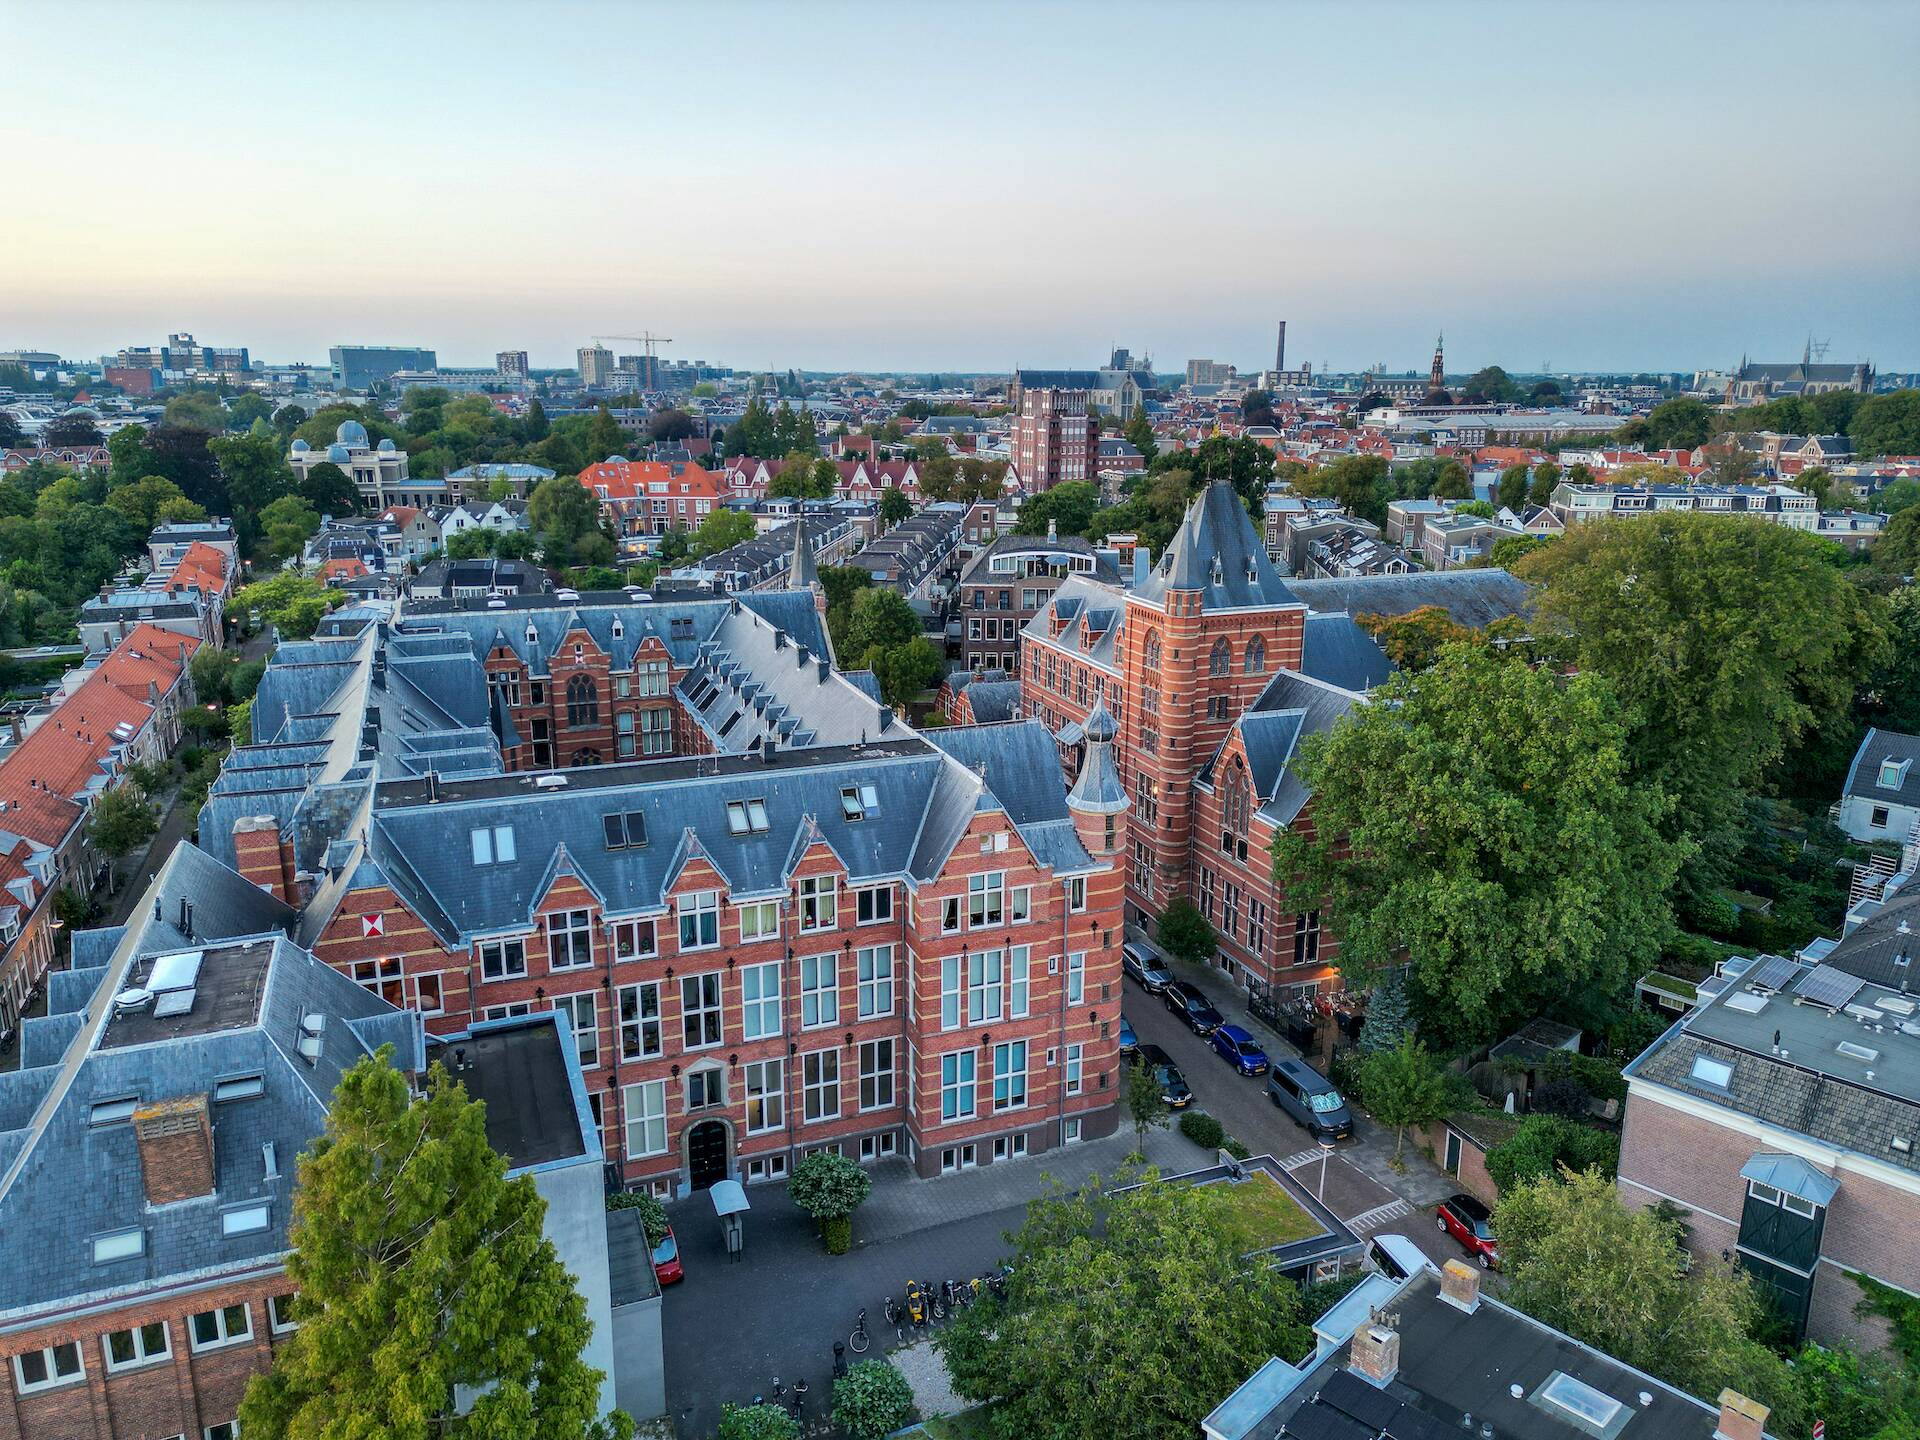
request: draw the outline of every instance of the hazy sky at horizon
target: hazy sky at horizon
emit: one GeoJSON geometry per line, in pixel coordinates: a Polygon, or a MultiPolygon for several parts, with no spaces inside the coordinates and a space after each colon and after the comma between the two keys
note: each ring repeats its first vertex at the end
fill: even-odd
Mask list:
{"type": "Polygon", "coordinates": [[[592,333],[667,333],[666,355],[748,367],[969,369],[1094,364],[1121,343],[1172,371],[1198,355],[1256,367],[1271,362],[1275,319],[1289,320],[1289,361],[1424,369],[1436,330],[1446,331],[1449,368],[1685,368],[1798,357],[1807,335],[1832,341],[1828,358],[1920,370],[1920,5],[1726,3],[1242,5],[753,5],[49,4],[0,0],[9,92],[0,123],[12,216],[0,233],[0,343],[91,356],[184,330],[264,359],[321,359],[334,343],[429,345],[446,364],[487,363],[503,347],[561,366],[592,333]]]}

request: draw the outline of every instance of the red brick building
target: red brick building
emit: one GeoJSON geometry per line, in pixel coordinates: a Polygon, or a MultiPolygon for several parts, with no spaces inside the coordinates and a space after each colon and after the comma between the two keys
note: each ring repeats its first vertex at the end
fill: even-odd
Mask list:
{"type": "Polygon", "coordinates": [[[1039,388],[1022,391],[1020,409],[1013,421],[1011,439],[1012,463],[1029,493],[1043,492],[1061,483],[1093,479],[1098,428],[1088,412],[1089,396],[1087,391],[1039,388]]]}
{"type": "Polygon", "coordinates": [[[1124,585],[1070,576],[1026,629],[1022,651],[1023,714],[1044,721],[1069,751],[1082,741],[1087,714],[1102,702],[1121,723],[1117,767],[1133,803],[1127,870],[1128,915],[1148,925],[1177,896],[1191,897],[1221,935],[1217,962],[1231,975],[1286,989],[1337,985],[1334,936],[1318,901],[1276,883],[1268,854],[1280,828],[1311,829],[1311,802],[1290,765],[1301,738],[1327,728],[1390,670],[1382,654],[1344,615],[1313,615],[1277,575],[1233,487],[1214,483],[1197,498],[1164,555],[1143,573],[1133,566],[1124,585]]]}

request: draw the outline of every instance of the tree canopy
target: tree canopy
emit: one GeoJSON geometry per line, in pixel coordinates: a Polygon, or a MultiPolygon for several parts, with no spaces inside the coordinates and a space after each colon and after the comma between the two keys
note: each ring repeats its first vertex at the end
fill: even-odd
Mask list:
{"type": "Polygon", "coordinates": [[[1030,1205],[1023,1227],[1013,1237],[1012,1271],[1005,1300],[989,1295],[962,1311],[934,1338],[960,1396],[974,1401],[994,1400],[990,1424],[1006,1440],[1148,1440],[1197,1432],[1200,1420],[1274,1354],[1297,1358],[1312,1349],[1296,1285],[1274,1266],[1246,1262],[1225,1223],[1222,1188],[1153,1181],[1128,1189],[1108,1190],[1095,1177],[1074,1193],[1055,1188],[1030,1205]]]}
{"type": "Polygon", "coordinates": [[[580,1358],[593,1328],[582,1297],[542,1227],[546,1206],[530,1175],[508,1179],[506,1161],[487,1145],[483,1111],[436,1062],[417,1100],[385,1048],[350,1069],[339,1081],[323,1134],[300,1160],[286,1273],[298,1290],[300,1327],[275,1353],[273,1368],[250,1381],[239,1417],[249,1440],[286,1440],[318,1434],[377,1434],[403,1440],[461,1436],[497,1440],[608,1440],[633,1433],[628,1417],[600,1418],[601,1374],[580,1358]],[[456,1414],[456,1395],[471,1397],[470,1409],[456,1414]]]}
{"type": "Polygon", "coordinates": [[[1053,522],[1061,536],[1085,536],[1090,529],[1099,504],[1099,487],[1091,481],[1068,481],[1033,495],[1020,505],[1015,528],[1015,534],[1034,536],[1046,534],[1049,522],[1053,522]]]}
{"type": "Polygon", "coordinates": [[[695,528],[691,540],[694,555],[703,558],[754,538],[758,530],[752,514],[723,507],[712,512],[695,528]]]}
{"type": "Polygon", "coordinates": [[[1424,1022],[1455,1039],[1484,1039],[1570,995],[1610,1000],[1656,956],[1670,928],[1668,897],[1682,853],[1657,830],[1669,804],[1660,791],[1630,785],[1624,755],[1628,725],[1606,680],[1596,675],[1561,676],[1463,645],[1450,645],[1424,675],[1398,674],[1328,731],[1307,741],[1300,762],[1302,780],[1313,794],[1314,837],[1284,831],[1276,847],[1276,874],[1289,893],[1329,896],[1341,935],[1340,964],[1348,986],[1364,987],[1389,966],[1411,962],[1410,985],[1424,1022]]]}

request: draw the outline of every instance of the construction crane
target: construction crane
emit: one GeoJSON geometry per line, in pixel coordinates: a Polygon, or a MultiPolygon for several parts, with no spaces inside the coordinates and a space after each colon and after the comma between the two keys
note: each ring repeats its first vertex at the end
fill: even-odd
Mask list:
{"type": "Polygon", "coordinates": [[[672,338],[655,335],[650,332],[644,332],[639,335],[596,335],[592,337],[596,343],[610,341],[626,341],[643,344],[645,356],[650,360],[655,358],[655,346],[673,343],[672,338]]]}

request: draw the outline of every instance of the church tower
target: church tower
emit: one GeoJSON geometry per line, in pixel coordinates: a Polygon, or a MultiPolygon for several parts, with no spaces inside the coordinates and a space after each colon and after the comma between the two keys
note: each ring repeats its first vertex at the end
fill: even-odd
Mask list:
{"type": "Polygon", "coordinates": [[[1430,368],[1430,389],[1436,391],[1444,390],[1445,369],[1444,364],[1444,337],[1443,333],[1436,339],[1436,348],[1430,368]]]}

